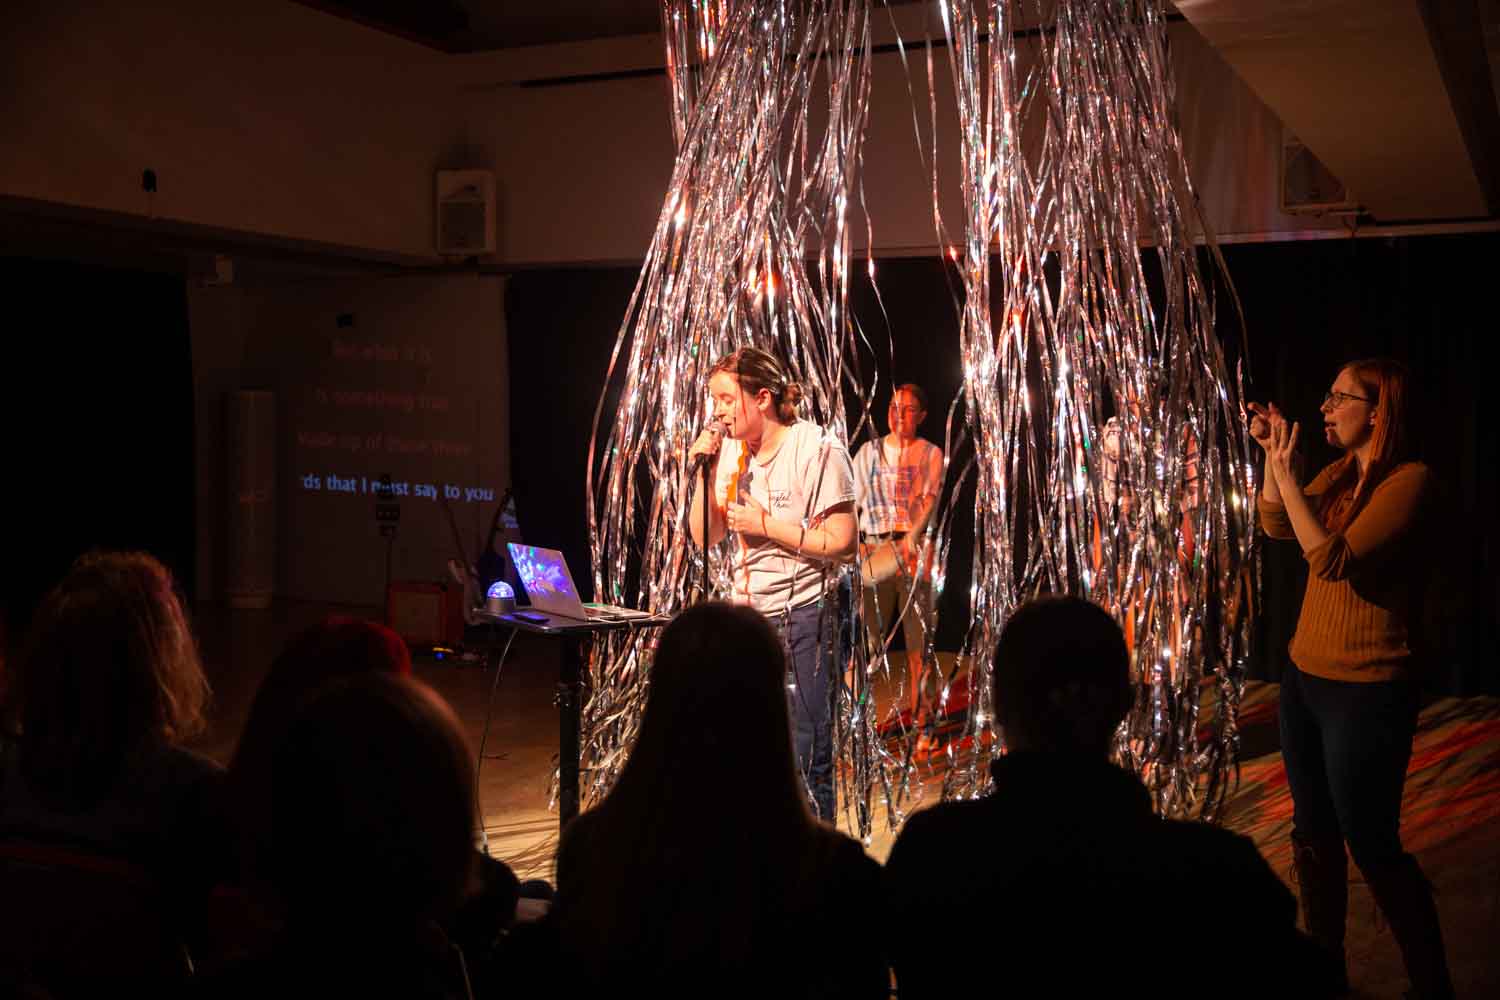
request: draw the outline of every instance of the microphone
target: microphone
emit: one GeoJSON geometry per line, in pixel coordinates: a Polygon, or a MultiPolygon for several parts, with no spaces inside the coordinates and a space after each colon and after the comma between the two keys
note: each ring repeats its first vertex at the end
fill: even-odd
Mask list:
{"type": "Polygon", "coordinates": [[[718,449],[722,442],[725,432],[724,424],[718,420],[711,420],[704,429],[714,437],[716,447],[714,451],[696,456],[691,467],[695,472],[710,461],[716,458],[718,449]]]}

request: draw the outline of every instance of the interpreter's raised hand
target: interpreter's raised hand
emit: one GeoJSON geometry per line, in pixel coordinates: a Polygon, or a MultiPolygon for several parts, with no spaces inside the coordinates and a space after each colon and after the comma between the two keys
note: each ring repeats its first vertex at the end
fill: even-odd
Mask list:
{"type": "Polygon", "coordinates": [[[1249,423],[1249,431],[1251,438],[1268,453],[1272,441],[1271,428],[1271,415],[1276,409],[1274,404],[1262,404],[1251,402],[1246,405],[1251,415],[1249,423]]]}
{"type": "Polygon", "coordinates": [[[738,502],[729,505],[726,510],[726,525],[728,529],[747,537],[765,537],[768,533],[767,524],[768,512],[749,494],[742,494],[738,502]]]}
{"type": "Polygon", "coordinates": [[[1267,465],[1283,493],[1301,488],[1297,478],[1296,447],[1300,426],[1294,422],[1290,424],[1273,408],[1271,415],[1271,440],[1266,447],[1267,465]]]}

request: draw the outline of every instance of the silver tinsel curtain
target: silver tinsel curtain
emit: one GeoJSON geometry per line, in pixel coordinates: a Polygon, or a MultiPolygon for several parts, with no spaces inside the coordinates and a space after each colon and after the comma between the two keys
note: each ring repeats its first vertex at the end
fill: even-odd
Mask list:
{"type": "MultiPolygon", "coordinates": [[[[870,78],[868,3],[753,0],[738,3],[668,3],[662,8],[678,155],[650,249],[619,335],[604,394],[619,392],[619,412],[597,415],[589,468],[590,536],[596,594],[670,614],[694,594],[704,558],[689,542],[685,522],[692,488],[683,459],[686,448],[707,419],[706,373],[715,359],[752,342],[785,358],[811,403],[808,416],[845,439],[846,387],[861,397],[867,389],[856,367],[858,331],[848,315],[850,225],[861,214],[857,184],[870,78]]],[[[647,657],[632,640],[617,638],[596,648],[589,670],[590,695],[583,710],[585,803],[607,791],[634,738],[648,680],[647,657]]],[[[707,556],[718,593],[728,594],[726,544],[707,556]]]]}
{"type": "MultiPolygon", "coordinates": [[[[1123,623],[1132,652],[1138,700],[1115,741],[1119,760],[1142,775],[1165,815],[1213,815],[1226,791],[1236,749],[1236,714],[1243,675],[1246,616],[1240,613],[1241,574],[1251,558],[1251,471],[1239,380],[1228,369],[1194,238],[1204,235],[1173,119],[1174,98],[1162,4],[1153,0],[1062,0],[1049,6],[947,1],[942,14],[958,111],[964,245],[953,255],[964,289],[961,340],[967,422],[975,441],[979,506],[968,662],[986,665],[1006,616],[1039,591],[1077,593],[1104,605],[1123,623]],[[1149,280],[1146,255],[1154,256],[1160,280],[1149,280]]],[[[973,762],[956,793],[978,792],[988,776],[973,762]]],[[[992,723],[986,692],[968,721],[976,733],[992,723]]]]}
{"type": "MultiPolygon", "coordinates": [[[[925,95],[932,122],[923,156],[933,171],[934,220],[961,288],[963,394],[950,415],[947,453],[972,440],[973,461],[949,470],[943,505],[928,529],[940,593],[955,518],[974,517],[975,553],[966,642],[944,679],[943,698],[962,677],[971,692],[961,740],[951,741],[943,797],[980,794],[995,741],[986,667],[1005,616],[1029,595],[1050,590],[1084,594],[1117,614],[1131,641],[1140,696],[1116,743],[1120,760],[1143,775],[1164,813],[1213,815],[1233,764],[1246,617],[1235,613],[1238,580],[1250,557],[1250,473],[1238,382],[1227,369],[1195,240],[1202,235],[1172,115],[1172,84],[1161,5],[1153,0],[1062,0],[1054,5],[948,2],[940,3],[945,37],[925,46],[928,87],[943,86],[933,67],[947,58],[958,109],[956,149],[942,158],[935,91],[925,95]],[[961,228],[938,212],[940,164],[956,164],[965,212],[961,228]],[[978,510],[958,511],[953,501],[966,475],[977,476],[978,510]],[[1155,256],[1159,277],[1150,279],[1140,246],[1155,256]]],[[[704,376],[717,357],[750,342],[784,356],[812,402],[808,416],[846,439],[870,418],[875,350],[847,309],[851,267],[875,271],[874,257],[851,258],[852,231],[875,244],[859,185],[872,70],[870,0],[663,0],[663,22],[677,159],[650,247],[612,356],[589,457],[589,525],[596,595],[670,614],[694,597],[705,557],[688,541],[686,447],[708,416],[704,376]]],[[[607,792],[633,742],[649,684],[650,639],[614,637],[594,648],[583,717],[584,803],[607,792]]],[[[852,830],[868,837],[878,801],[895,826],[917,798],[909,740],[883,738],[864,685],[840,691],[834,744],[842,767],[840,802],[852,830]]],[[[886,656],[876,624],[874,642],[856,645],[849,671],[905,688],[906,658],[886,656]]],[[[706,555],[716,592],[728,594],[724,546],[706,555]]],[[[927,622],[926,660],[933,663],[936,621],[927,622]]]]}

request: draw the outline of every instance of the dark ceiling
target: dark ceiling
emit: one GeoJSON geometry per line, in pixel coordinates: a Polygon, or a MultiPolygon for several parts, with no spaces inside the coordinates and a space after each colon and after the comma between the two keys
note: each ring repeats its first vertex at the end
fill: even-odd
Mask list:
{"type": "MultiPolygon", "coordinates": [[[[295,0],[307,6],[418,42],[446,52],[474,52],[659,32],[661,0],[336,0],[295,0]]],[[[886,0],[892,4],[913,3],[921,0],[886,0]]]]}
{"type": "Polygon", "coordinates": [[[428,0],[296,0],[308,6],[448,52],[473,52],[648,33],[660,30],[660,0],[428,0]]]}

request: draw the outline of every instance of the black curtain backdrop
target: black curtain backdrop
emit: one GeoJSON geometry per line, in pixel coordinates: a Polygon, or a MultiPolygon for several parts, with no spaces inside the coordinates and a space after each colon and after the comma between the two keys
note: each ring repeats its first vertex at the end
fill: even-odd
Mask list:
{"type": "Polygon", "coordinates": [[[0,297],[5,313],[7,359],[0,367],[0,395],[4,400],[7,444],[3,475],[10,512],[4,574],[6,641],[14,646],[38,601],[80,553],[94,547],[147,550],[173,570],[185,594],[193,594],[194,502],[193,393],[185,282],[181,277],[49,261],[0,258],[0,297]]]}
{"type": "MultiPolygon", "coordinates": [[[[1495,436],[1483,429],[1482,401],[1494,391],[1487,344],[1495,328],[1491,290],[1500,235],[1479,234],[1249,245],[1225,248],[1226,262],[1244,304],[1250,336],[1251,399],[1272,399],[1302,423],[1309,474],[1337,456],[1323,441],[1319,405],[1342,363],[1363,357],[1389,355],[1409,364],[1414,384],[1415,437],[1420,458],[1431,466],[1437,488],[1428,512],[1429,582],[1424,619],[1425,686],[1451,694],[1500,693],[1500,676],[1494,657],[1500,596],[1496,546],[1497,466],[1500,462],[1495,436]]],[[[1257,674],[1279,680],[1300,603],[1306,568],[1295,542],[1265,544],[1263,613],[1259,620],[1257,674]]]]}
{"type": "MultiPolygon", "coordinates": [[[[511,369],[513,479],[521,532],[527,542],[562,549],[582,591],[591,592],[585,499],[587,456],[595,409],[612,350],[638,274],[635,268],[530,271],[513,275],[507,290],[507,323],[511,369]]],[[[950,403],[960,388],[961,370],[956,351],[958,318],[947,275],[935,260],[911,259],[881,262],[878,279],[889,325],[866,275],[851,288],[850,309],[864,328],[870,347],[860,359],[867,378],[878,371],[879,386],[873,411],[876,434],[885,433],[885,409],[890,397],[894,336],[895,383],[918,382],[929,392],[929,415],[922,434],[941,443],[950,403]]],[[[958,518],[939,635],[940,648],[956,649],[962,640],[968,597],[972,519],[958,518]]],[[[973,509],[973,482],[963,492],[968,511],[973,509]]],[[[611,397],[603,410],[606,425],[617,403],[611,397]]],[[[873,433],[867,424],[853,448],[873,433]]],[[[853,411],[850,426],[860,417],[853,411]]]]}
{"type": "MultiPolygon", "coordinates": [[[[1223,251],[1243,306],[1249,335],[1248,393],[1251,399],[1272,399],[1303,422],[1308,466],[1313,471],[1336,456],[1322,442],[1319,403],[1342,361],[1373,355],[1393,355],[1410,365],[1417,390],[1420,456],[1433,467],[1439,488],[1431,506],[1431,574],[1424,628],[1428,688],[1451,693],[1500,693],[1500,673],[1493,664],[1500,596],[1493,517],[1497,507],[1496,441],[1480,431],[1481,346],[1492,327],[1486,289],[1500,237],[1484,235],[1233,245],[1223,251]]],[[[562,548],[584,589],[589,587],[584,485],[589,434],[604,372],[638,272],[633,268],[533,271],[513,275],[507,297],[513,416],[513,466],[521,527],[527,541],[562,548]]],[[[881,434],[891,384],[912,381],[925,386],[931,401],[923,435],[941,443],[949,406],[961,385],[956,288],[951,269],[937,258],[878,261],[878,298],[862,268],[855,269],[849,304],[870,346],[860,361],[866,378],[879,376],[871,413],[881,434]]],[[[1267,542],[1252,677],[1279,680],[1302,595],[1306,566],[1294,543],[1267,542]]],[[[947,583],[941,604],[940,648],[957,649],[966,627],[972,546],[973,479],[957,502],[947,583]]],[[[1221,287],[1216,294],[1222,331],[1240,357],[1233,306],[1221,287]]],[[[951,474],[956,474],[971,452],[955,451],[951,474]]],[[[867,426],[852,443],[855,448],[871,432],[867,426]]]]}
{"type": "MultiPolygon", "coordinates": [[[[589,444],[595,412],[613,346],[638,274],[633,269],[580,269],[525,272],[511,277],[506,296],[508,349],[510,364],[513,487],[520,533],[526,543],[562,550],[585,601],[593,595],[585,497],[589,444]]],[[[606,422],[616,406],[612,398],[603,413],[606,422]]]]}

